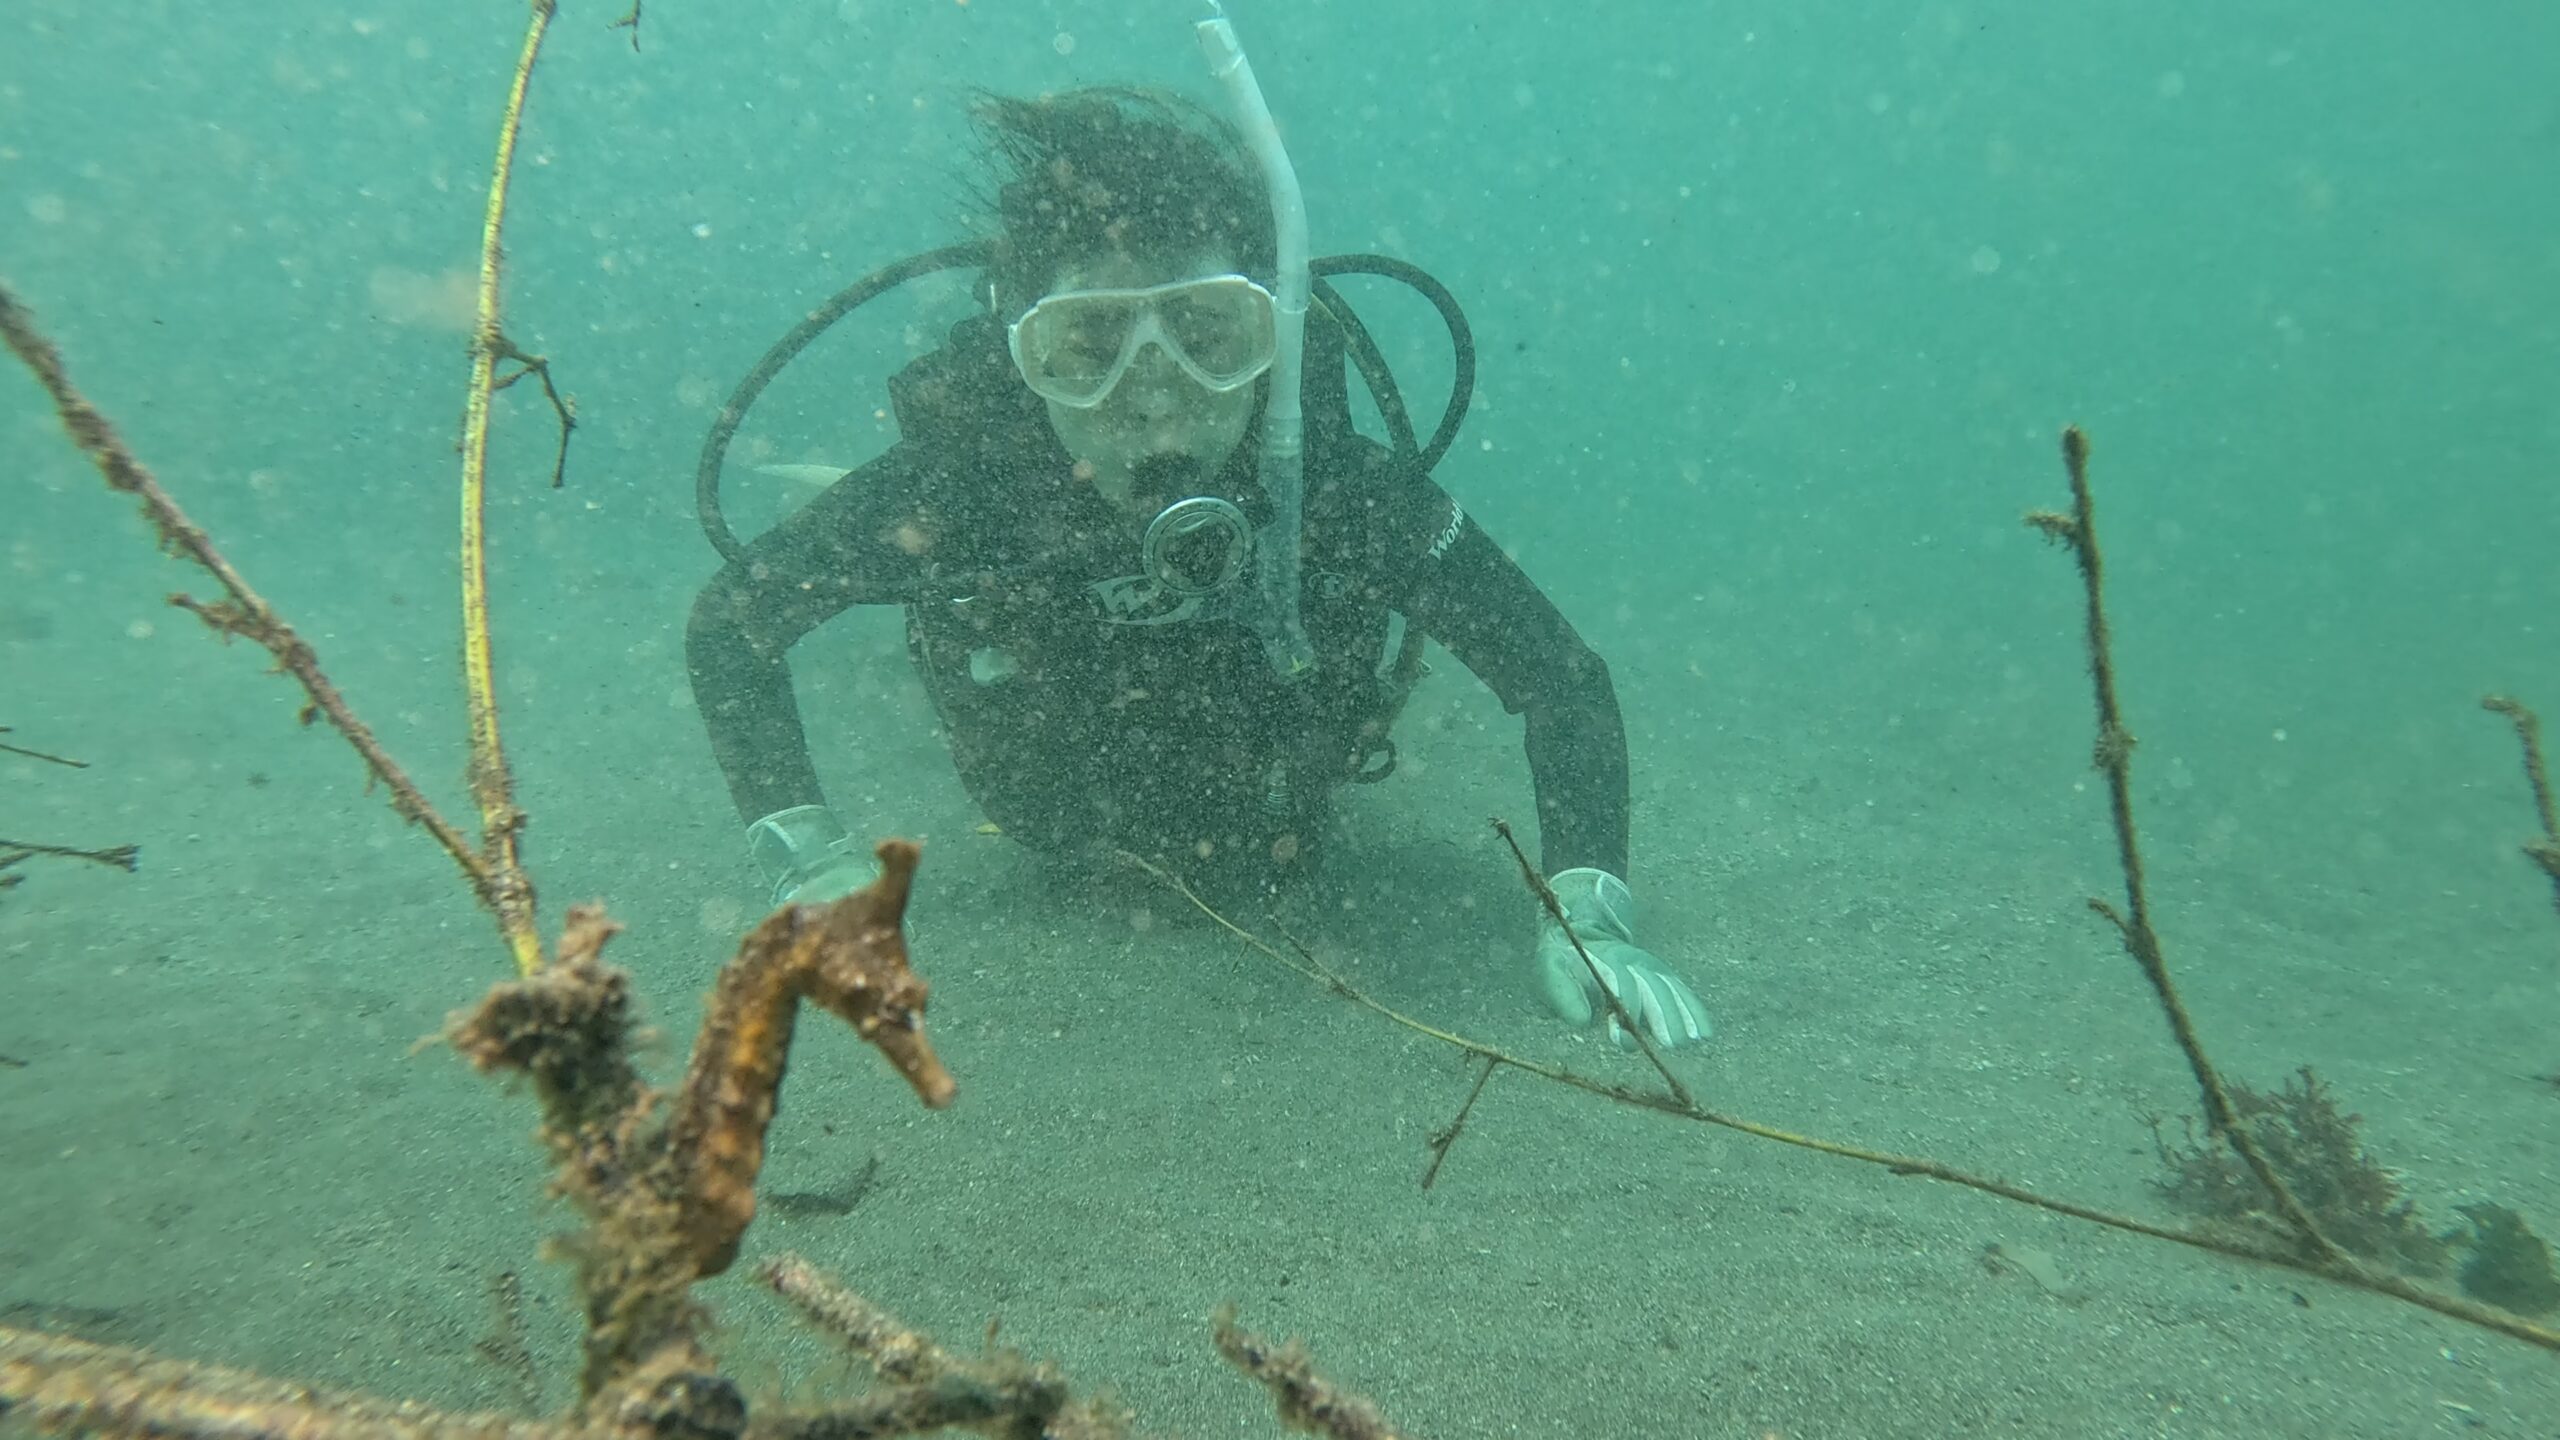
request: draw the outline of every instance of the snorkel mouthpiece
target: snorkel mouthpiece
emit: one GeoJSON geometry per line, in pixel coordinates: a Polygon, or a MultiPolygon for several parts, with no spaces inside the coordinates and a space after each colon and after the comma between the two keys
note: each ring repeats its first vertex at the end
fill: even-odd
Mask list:
{"type": "Polygon", "coordinates": [[[1265,178],[1275,221],[1278,265],[1274,293],[1277,342],[1262,425],[1261,483],[1272,510],[1255,546],[1258,582],[1244,611],[1277,675],[1290,679],[1312,670],[1315,660],[1299,614],[1300,544],[1304,479],[1304,423],[1301,396],[1305,323],[1311,287],[1308,230],[1301,190],[1270,111],[1232,25],[1212,0],[1213,17],[1197,23],[1197,34],[1211,73],[1225,89],[1240,129],[1265,178]]]}

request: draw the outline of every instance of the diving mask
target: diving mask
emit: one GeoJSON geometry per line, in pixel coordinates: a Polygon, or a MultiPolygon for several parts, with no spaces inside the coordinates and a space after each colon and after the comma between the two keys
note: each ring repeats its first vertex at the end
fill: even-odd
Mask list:
{"type": "Polygon", "coordinates": [[[1273,293],[1244,275],[1226,274],[1135,289],[1094,289],[1057,292],[1043,297],[1007,329],[1011,357],[1029,388],[1046,400],[1080,410],[1100,406],[1131,367],[1143,346],[1151,343],[1194,381],[1211,392],[1229,393],[1251,383],[1273,365],[1278,344],[1273,293]]]}

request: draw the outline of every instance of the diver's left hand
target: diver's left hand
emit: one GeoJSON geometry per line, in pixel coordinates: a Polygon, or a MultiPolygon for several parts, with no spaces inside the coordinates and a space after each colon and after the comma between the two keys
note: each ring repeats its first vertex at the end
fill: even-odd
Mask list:
{"type": "Polygon", "coordinates": [[[1594,964],[1587,967],[1564,932],[1551,919],[1543,920],[1534,963],[1549,1007],[1569,1024],[1586,1025],[1597,1015],[1605,1016],[1611,1040],[1621,1048],[1632,1048],[1632,1042],[1601,992],[1605,985],[1657,1047],[1672,1048],[1705,1040],[1712,1032],[1707,1015],[1695,992],[1657,958],[1633,942],[1633,900],[1624,881],[1597,869],[1579,868],[1560,873],[1550,882],[1560,906],[1594,964]]]}

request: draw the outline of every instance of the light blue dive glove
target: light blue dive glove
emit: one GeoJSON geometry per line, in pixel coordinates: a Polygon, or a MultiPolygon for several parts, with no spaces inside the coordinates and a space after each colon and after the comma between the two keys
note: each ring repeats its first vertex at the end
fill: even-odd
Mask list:
{"type": "Polygon", "coordinates": [[[1621,1048],[1632,1048],[1632,1042],[1604,999],[1601,987],[1618,997],[1625,1010],[1658,1047],[1672,1048],[1704,1040],[1712,1033],[1708,1017],[1696,994],[1658,959],[1633,943],[1634,902],[1625,881],[1596,868],[1575,868],[1558,873],[1549,883],[1574,933],[1594,963],[1589,968],[1551,917],[1542,919],[1535,960],[1542,991],[1551,1010],[1569,1023],[1586,1026],[1596,1015],[1607,1016],[1610,1038],[1621,1048]]]}
{"type": "Polygon", "coordinates": [[[804,805],[780,811],[756,821],[746,832],[750,853],[772,887],[771,905],[829,903],[869,883],[878,873],[874,858],[860,849],[829,809],[818,805],[804,805]]]}

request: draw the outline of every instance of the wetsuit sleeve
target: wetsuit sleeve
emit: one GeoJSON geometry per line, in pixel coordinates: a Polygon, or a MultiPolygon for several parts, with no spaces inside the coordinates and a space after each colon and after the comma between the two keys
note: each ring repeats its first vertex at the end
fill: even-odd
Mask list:
{"type": "Polygon", "coordinates": [[[820,625],[855,604],[902,602],[918,592],[921,576],[917,494],[920,465],[908,446],[900,445],[844,477],[749,546],[744,556],[721,569],[696,596],[687,627],[686,658],[696,705],[741,818],[748,822],[793,806],[826,803],[811,760],[786,658],[789,648],[820,625]]]}
{"type": "Polygon", "coordinates": [[[1549,599],[1504,551],[1437,486],[1425,482],[1429,542],[1404,608],[1408,616],[1487,684],[1508,712],[1524,716],[1525,746],[1533,781],[1545,874],[1589,866],[1628,880],[1629,767],[1624,727],[1608,668],[1549,599]]]}

